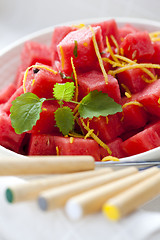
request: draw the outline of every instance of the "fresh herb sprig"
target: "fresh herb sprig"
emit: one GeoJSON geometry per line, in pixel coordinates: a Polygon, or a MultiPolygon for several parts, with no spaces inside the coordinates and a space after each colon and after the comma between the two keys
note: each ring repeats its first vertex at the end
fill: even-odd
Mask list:
{"type": "Polygon", "coordinates": [[[20,134],[27,131],[32,130],[33,127],[40,118],[40,114],[42,110],[42,105],[44,101],[49,100],[57,100],[60,106],[55,112],[55,116],[56,124],[60,131],[63,135],[67,135],[71,131],[73,130],[74,126],[74,115],[70,107],[63,107],[63,102],[73,102],[79,105],[78,111],[81,117],[86,118],[90,118],[102,116],[107,116],[118,112],[122,112],[122,106],[116,102],[105,93],[96,90],[92,91],[82,99],[80,103],[72,100],[74,96],[75,91],[75,87],[73,82],[67,82],[63,84],[57,83],[55,84],[53,90],[53,99],[40,98],[36,95],[32,93],[28,92],[23,94],[16,98],[13,102],[10,110],[11,114],[10,116],[12,125],[16,133],[20,134]]]}

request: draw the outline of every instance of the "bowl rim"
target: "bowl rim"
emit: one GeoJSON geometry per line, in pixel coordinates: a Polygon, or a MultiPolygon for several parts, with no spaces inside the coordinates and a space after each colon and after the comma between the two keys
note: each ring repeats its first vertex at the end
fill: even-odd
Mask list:
{"type": "MultiPolygon", "coordinates": [[[[160,29],[160,23],[159,21],[151,20],[144,18],[138,18],[120,17],[116,17],[112,17],[92,18],[66,22],[47,27],[26,35],[22,37],[0,50],[0,58],[14,49],[23,45],[26,41],[33,40],[47,34],[52,34],[53,30],[58,26],[71,25],[77,25],[81,23],[90,24],[96,22],[98,22],[97,23],[102,21],[114,19],[118,24],[123,24],[127,23],[142,26],[159,27],[160,29]]],[[[160,147],[158,147],[145,152],[128,157],[122,158],[120,158],[120,161],[133,161],[137,160],[137,156],[141,160],[146,160],[156,154],[156,159],[158,159],[158,153],[160,153],[160,147]]],[[[13,155],[20,156],[24,156],[7,149],[4,147],[0,145],[0,154],[9,155],[9,156],[13,155]]]]}

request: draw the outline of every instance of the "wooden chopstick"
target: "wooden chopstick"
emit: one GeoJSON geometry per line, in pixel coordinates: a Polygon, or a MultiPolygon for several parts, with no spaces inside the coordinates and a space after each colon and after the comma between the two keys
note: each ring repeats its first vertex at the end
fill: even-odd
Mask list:
{"type": "Polygon", "coordinates": [[[64,206],[67,200],[71,197],[81,193],[100,186],[107,183],[114,181],[127,176],[133,174],[137,173],[139,171],[134,167],[130,167],[132,168],[129,168],[113,172],[101,176],[97,176],[91,179],[86,179],[79,182],[67,184],[67,185],[62,186],[52,189],[50,189],[40,193],[38,200],[38,203],[41,210],[47,211],[60,207],[64,206]]]}
{"type": "Polygon", "coordinates": [[[47,189],[52,188],[70,183],[78,181],[85,179],[88,179],[93,177],[110,173],[113,170],[110,168],[103,168],[101,169],[88,171],[68,174],[53,176],[48,176],[47,178],[37,179],[30,180],[30,181],[14,185],[9,186],[6,190],[6,197],[8,201],[8,202],[13,203],[30,200],[36,199],[39,193],[47,189]]]}
{"type": "Polygon", "coordinates": [[[110,199],[104,204],[103,209],[104,214],[111,220],[116,221],[120,219],[138,208],[148,201],[152,200],[152,199],[160,194],[160,172],[150,178],[132,187],[118,195],[110,199]]]}
{"type": "MultiPolygon", "coordinates": [[[[93,213],[97,211],[101,210],[103,204],[109,199],[114,196],[115,196],[125,190],[130,188],[135,185],[146,179],[148,179],[154,175],[155,174],[160,172],[160,169],[156,167],[153,167],[146,170],[139,172],[138,173],[131,176],[129,176],[109,184],[107,184],[83,193],[69,199],[70,200],[66,203],[65,210],[69,218],[75,220],[80,218],[85,215],[93,213]]],[[[120,171],[122,170],[118,170],[118,172],[120,171]]]]}
{"type": "Polygon", "coordinates": [[[20,158],[9,156],[11,157],[1,157],[0,160],[0,176],[11,175],[32,175],[43,174],[64,173],[68,173],[84,171],[91,170],[95,169],[95,162],[93,157],[91,156],[43,156],[31,157],[23,158],[25,157],[20,158]]]}

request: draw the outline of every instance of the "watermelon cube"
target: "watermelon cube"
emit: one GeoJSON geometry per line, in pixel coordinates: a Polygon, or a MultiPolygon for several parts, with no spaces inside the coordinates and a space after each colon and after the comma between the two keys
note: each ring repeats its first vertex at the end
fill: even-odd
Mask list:
{"type": "MultiPolygon", "coordinates": [[[[94,133],[105,143],[111,142],[113,140],[119,136],[124,132],[124,129],[122,125],[121,120],[120,114],[115,114],[113,115],[109,115],[108,117],[104,117],[100,116],[99,118],[95,118],[95,116],[93,119],[89,120],[89,127],[90,129],[94,129],[94,133]]],[[[81,123],[81,121],[79,118],[79,123],[81,126],[84,132],[85,134],[86,132],[83,127],[81,123]]],[[[88,119],[84,119],[85,124],[87,124],[88,119]]]]}
{"type": "Polygon", "coordinates": [[[28,149],[28,155],[56,155],[56,151],[54,139],[54,135],[50,134],[31,134],[31,136],[28,149]]]}
{"type": "Polygon", "coordinates": [[[45,45],[41,44],[37,42],[35,42],[29,41],[25,43],[23,49],[21,53],[21,60],[23,68],[25,69],[30,66],[35,64],[37,62],[51,66],[52,65],[51,56],[51,52],[49,48],[45,45]]]}
{"type": "Polygon", "coordinates": [[[27,92],[31,92],[35,94],[39,97],[41,98],[43,97],[48,98],[52,98],[53,96],[53,88],[56,83],[62,83],[62,81],[61,77],[59,73],[55,74],[44,69],[40,69],[37,73],[33,74],[35,73],[30,74],[30,78],[29,75],[26,81],[26,90],[27,92]]]}
{"type": "Polygon", "coordinates": [[[89,72],[83,73],[78,75],[79,93],[79,98],[80,100],[86,95],[90,92],[94,90],[102,91],[103,93],[107,93],[109,97],[113,98],[115,102],[120,103],[121,103],[121,96],[118,81],[117,83],[117,79],[110,75],[108,75],[108,84],[106,84],[105,79],[102,73],[103,72],[96,71],[94,70],[89,72]]]}
{"type": "MultiPolygon", "coordinates": [[[[92,34],[91,30],[88,28],[82,28],[78,30],[71,32],[59,43],[57,47],[60,60],[61,60],[62,67],[62,71],[69,74],[70,75],[73,71],[71,64],[71,56],[73,59],[74,66],[77,72],[80,71],[88,71],[95,68],[96,64],[97,66],[98,59],[96,55],[94,45],[93,46],[92,34]]],[[[93,27],[93,29],[95,33],[96,39],[99,49],[100,52],[102,52],[104,48],[102,40],[101,28],[99,27],[93,27]]]]}
{"type": "Polygon", "coordinates": [[[58,133],[59,131],[57,127],[56,126],[55,118],[54,116],[54,112],[59,108],[59,104],[55,101],[45,101],[42,105],[42,112],[40,114],[40,118],[41,119],[37,120],[35,127],[34,125],[31,131],[28,132],[35,133],[46,133],[44,134],[58,133]]]}
{"type": "Polygon", "coordinates": [[[138,105],[130,104],[132,105],[127,105],[127,106],[123,108],[123,112],[122,116],[123,116],[121,120],[122,120],[123,128],[126,130],[124,131],[129,131],[134,129],[138,129],[145,126],[148,120],[148,115],[144,107],[142,107],[138,105]]]}
{"type": "Polygon", "coordinates": [[[53,32],[51,44],[51,48],[50,46],[52,57],[52,63],[53,65],[55,61],[58,60],[59,60],[59,58],[57,50],[57,46],[68,33],[70,33],[70,32],[75,30],[75,28],[71,26],[57,26],[54,30],[53,32]]]}
{"type": "Polygon", "coordinates": [[[144,152],[145,152],[152,149],[157,147],[160,146],[160,137],[154,129],[153,127],[149,127],[147,128],[133,136],[129,138],[125,141],[122,143],[122,147],[124,151],[125,151],[128,156],[130,156],[144,152]]]}
{"type": "Polygon", "coordinates": [[[138,62],[149,62],[152,57],[154,53],[154,49],[149,35],[148,32],[144,31],[143,33],[142,31],[140,32],[132,33],[127,35],[124,39],[122,43],[121,42],[121,47],[124,51],[124,56],[125,56],[133,60],[137,59],[138,62]]]}
{"type": "Polygon", "coordinates": [[[16,134],[11,124],[11,121],[9,116],[4,112],[0,112],[0,130],[1,134],[0,135],[0,145],[15,152],[20,153],[20,150],[22,146],[22,142],[25,135],[25,133],[21,134],[16,134]]]}
{"type": "Polygon", "coordinates": [[[16,87],[14,83],[10,83],[9,85],[4,88],[5,89],[0,90],[0,104],[7,102],[8,100],[13,94],[16,90],[16,87]]]}
{"type": "MultiPolygon", "coordinates": [[[[122,148],[122,146],[121,146],[123,141],[122,140],[121,138],[117,138],[111,142],[107,144],[109,148],[112,152],[112,156],[119,158],[127,157],[126,156],[126,155],[122,148]]],[[[109,155],[106,149],[105,149],[101,147],[100,150],[101,158],[103,158],[109,155]]]]}
{"type": "Polygon", "coordinates": [[[121,41],[125,40],[124,39],[128,34],[137,32],[140,31],[133,26],[129,24],[125,24],[123,27],[119,28],[119,33],[121,41]]]}
{"type": "Polygon", "coordinates": [[[120,43],[120,37],[117,24],[115,20],[113,19],[109,19],[111,20],[108,20],[101,22],[93,24],[90,26],[97,27],[95,26],[100,26],[102,30],[103,43],[106,48],[106,35],[108,38],[111,46],[115,47],[115,45],[111,37],[111,35],[114,37],[118,44],[120,43]]]}
{"type": "Polygon", "coordinates": [[[137,93],[134,97],[138,102],[142,103],[146,110],[150,113],[159,117],[160,117],[160,105],[159,101],[160,95],[160,79],[159,79],[154,82],[148,85],[144,90],[139,93],[137,93]]]}
{"type": "Polygon", "coordinates": [[[22,86],[18,88],[9,99],[3,106],[2,109],[5,113],[10,114],[10,109],[12,105],[12,101],[14,100],[19,96],[24,93],[23,91],[23,87],[22,86]]]}
{"type": "Polygon", "coordinates": [[[96,161],[99,161],[100,159],[100,151],[98,143],[96,142],[92,139],[74,138],[64,137],[59,136],[55,136],[54,138],[56,147],[58,147],[59,151],[59,155],[89,155],[93,156],[96,161]]]}
{"type": "MultiPolygon", "coordinates": [[[[118,74],[117,73],[117,78],[120,85],[123,84],[126,86],[127,86],[131,93],[135,93],[139,92],[145,88],[145,87],[149,84],[145,82],[144,79],[145,78],[149,80],[150,78],[145,72],[140,69],[131,69],[122,72],[118,74]]],[[[150,70],[155,76],[155,72],[154,69],[150,69],[150,70]]],[[[121,90],[124,94],[124,90],[123,87],[121,87],[121,90]]]]}

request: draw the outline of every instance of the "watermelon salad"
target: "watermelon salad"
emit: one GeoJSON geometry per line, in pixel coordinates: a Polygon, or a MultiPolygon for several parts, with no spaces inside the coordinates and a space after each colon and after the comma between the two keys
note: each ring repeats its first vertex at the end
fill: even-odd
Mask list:
{"type": "Polygon", "coordinates": [[[149,32],[136,28],[129,24],[119,27],[114,19],[88,25],[57,26],[53,31],[50,47],[37,42],[29,41],[25,43],[21,53],[21,62],[13,82],[9,84],[6,88],[1,90],[0,99],[0,145],[17,153],[27,155],[92,155],[96,161],[118,159],[138,154],[160,146],[160,43],[159,32],[149,32]]]}

